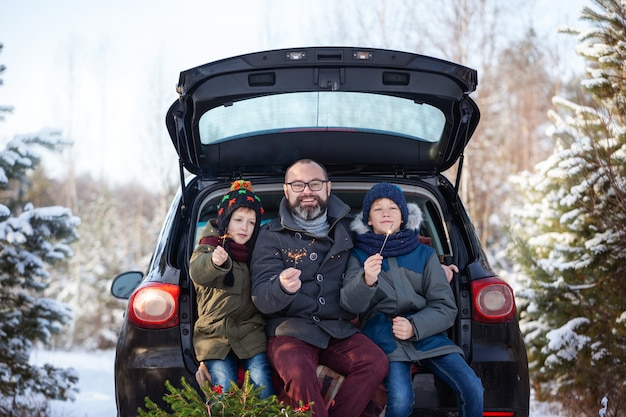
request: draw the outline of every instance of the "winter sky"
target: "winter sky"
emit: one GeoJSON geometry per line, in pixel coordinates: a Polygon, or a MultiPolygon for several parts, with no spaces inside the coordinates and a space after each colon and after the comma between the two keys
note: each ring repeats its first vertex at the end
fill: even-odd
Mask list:
{"type": "MultiPolygon", "coordinates": [[[[26,0],[0,3],[0,41],[4,46],[0,56],[0,65],[6,66],[0,91],[0,106],[13,106],[15,110],[0,123],[0,147],[17,134],[36,132],[44,128],[57,128],[76,143],[61,156],[52,155],[45,165],[61,176],[72,161],[80,171],[90,171],[96,178],[105,177],[118,181],[129,181],[153,173],[147,165],[176,169],[177,159],[165,130],[164,113],[176,98],[175,87],[180,71],[221,58],[263,49],[330,44],[351,45],[349,16],[345,16],[348,28],[339,35],[325,28],[325,12],[341,13],[334,0],[232,0],[226,1],[186,0],[177,2],[161,0],[113,0],[94,2],[79,0],[26,0]],[[139,163],[138,155],[152,154],[153,164],[139,163]],[[159,152],[152,150],[156,143],[166,144],[159,152]]],[[[579,25],[578,16],[582,6],[590,4],[590,0],[536,0],[524,2],[529,7],[525,13],[520,13],[520,31],[525,20],[533,20],[541,37],[556,36],[556,27],[560,25],[579,25]]],[[[405,49],[401,42],[388,40],[371,41],[365,46],[405,49]]],[[[362,0],[359,4],[366,8],[376,9],[381,0],[362,0]]],[[[395,1],[387,0],[386,7],[391,8],[395,1]]]]}

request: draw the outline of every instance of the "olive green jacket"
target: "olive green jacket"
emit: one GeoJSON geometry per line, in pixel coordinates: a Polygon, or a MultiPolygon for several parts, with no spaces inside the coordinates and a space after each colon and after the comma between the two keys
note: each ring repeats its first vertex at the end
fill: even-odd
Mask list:
{"type": "MultiPolygon", "coordinates": [[[[233,261],[231,257],[220,267],[215,266],[211,259],[214,247],[209,245],[199,245],[193,252],[190,262],[190,273],[197,294],[198,317],[195,323],[193,342],[196,356],[199,361],[215,359],[225,359],[231,349],[239,359],[248,359],[257,354],[266,351],[266,340],[264,320],[251,300],[251,284],[249,266],[244,262],[233,261]],[[224,286],[224,277],[232,268],[234,279],[233,286],[224,286]]],[[[218,235],[210,221],[201,236],[218,235]]]]}

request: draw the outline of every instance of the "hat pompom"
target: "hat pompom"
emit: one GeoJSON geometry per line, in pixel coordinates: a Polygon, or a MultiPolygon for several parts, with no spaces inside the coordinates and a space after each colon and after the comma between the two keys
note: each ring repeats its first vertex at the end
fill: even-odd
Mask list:
{"type": "Polygon", "coordinates": [[[228,191],[236,191],[241,189],[245,189],[251,192],[252,193],[254,192],[251,181],[243,180],[236,180],[231,183],[230,190],[228,191]]]}

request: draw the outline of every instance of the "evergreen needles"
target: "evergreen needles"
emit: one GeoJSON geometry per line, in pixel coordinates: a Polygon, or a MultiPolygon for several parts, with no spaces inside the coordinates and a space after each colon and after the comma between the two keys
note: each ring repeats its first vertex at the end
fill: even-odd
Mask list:
{"type": "Polygon", "coordinates": [[[277,396],[271,396],[263,399],[259,398],[261,391],[260,387],[255,388],[247,371],[241,388],[231,382],[230,391],[224,392],[221,386],[211,386],[207,383],[201,388],[207,400],[203,399],[196,389],[190,385],[185,378],[181,378],[182,388],[175,387],[168,381],[164,382],[169,394],[164,395],[163,400],[171,407],[171,413],[162,409],[147,396],[145,400],[146,410],[138,408],[138,417],[160,417],[179,416],[202,417],[208,416],[217,417],[308,417],[312,416],[311,404],[302,405],[295,409],[279,402],[277,396]]]}

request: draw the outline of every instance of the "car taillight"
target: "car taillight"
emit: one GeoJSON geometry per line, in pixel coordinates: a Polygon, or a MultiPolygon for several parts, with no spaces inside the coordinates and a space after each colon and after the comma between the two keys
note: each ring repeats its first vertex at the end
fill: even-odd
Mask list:
{"type": "Polygon", "coordinates": [[[513,417],[515,416],[515,412],[509,411],[486,411],[484,412],[483,413],[483,417],[513,417]]]}
{"type": "Polygon", "coordinates": [[[482,279],[471,281],[472,292],[474,300],[473,307],[473,319],[480,322],[489,323],[500,323],[513,319],[516,313],[516,308],[513,290],[507,283],[496,277],[491,277],[482,279]]]}
{"type": "Polygon", "coordinates": [[[160,283],[153,282],[141,287],[130,296],[128,308],[128,317],[130,322],[140,327],[154,329],[174,327],[179,324],[178,317],[178,301],[180,293],[180,287],[172,284],[160,283]]]}

